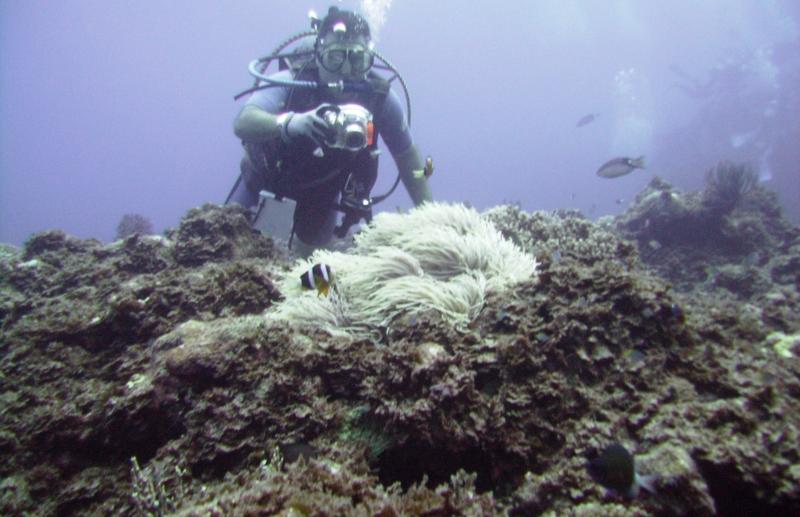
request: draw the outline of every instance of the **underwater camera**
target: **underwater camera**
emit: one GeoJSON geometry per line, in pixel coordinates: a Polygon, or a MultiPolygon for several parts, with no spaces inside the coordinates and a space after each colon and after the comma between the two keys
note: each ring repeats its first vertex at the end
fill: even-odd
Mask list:
{"type": "Polygon", "coordinates": [[[327,121],[333,130],[333,137],[325,142],[331,148],[344,149],[355,152],[359,151],[374,142],[374,127],[372,114],[365,108],[356,104],[345,104],[343,105],[326,105],[320,108],[317,113],[320,117],[327,121]]]}

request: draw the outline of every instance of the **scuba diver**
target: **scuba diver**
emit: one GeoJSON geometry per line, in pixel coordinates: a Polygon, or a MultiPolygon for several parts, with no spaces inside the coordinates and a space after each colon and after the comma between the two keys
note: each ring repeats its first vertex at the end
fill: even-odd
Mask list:
{"type": "Polygon", "coordinates": [[[269,56],[251,62],[249,71],[256,79],[254,86],[236,97],[252,93],[234,122],[234,133],[242,140],[245,151],[240,174],[225,203],[236,203],[253,210],[255,219],[265,203],[288,199],[295,202],[289,237],[289,247],[295,239],[297,253],[306,257],[315,249],[326,245],[334,235],[344,237],[352,225],[372,219],[372,205],[390,196],[401,179],[415,206],[433,200],[427,177],[432,173],[432,159],[423,160],[410,134],[410,100],[404,81],[394,67],[373,48],[368,23],[358,14],[332,6],[322,21],[310,12],[312,30],[291,37],[269,56]],[[397,166],[398,176],[390,190],[382,196],[369,197],[378,172],[377,136],[383,139],[397,166]],[[406,96],[406,117],[399,97],[391,90],[390,83],[398,78],[406,96]],[[287,53],[280,53],[291,44],[311,37],[315,40],[287,53]],[[277,59],[280,71],[265,76],[266,68],[277,59]],[[374,70],[381,69],[394,73],[388,80],[374,70]],[[338,211],[343,213],[342,222],[337,225],[338,211]]]}

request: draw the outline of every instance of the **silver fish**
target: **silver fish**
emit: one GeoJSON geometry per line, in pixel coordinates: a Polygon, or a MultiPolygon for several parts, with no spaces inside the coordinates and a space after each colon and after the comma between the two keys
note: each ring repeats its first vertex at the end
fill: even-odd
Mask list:
{"type": "Polygon", "coordinates": [[[616,178],[628,174],[638,168],[644,169],[644,156],[639,157],[634,159],[633,158],[623,157],[613,159],[607,162],[600,167],[597,172],[597,176],[608,178],[616,178]]]}

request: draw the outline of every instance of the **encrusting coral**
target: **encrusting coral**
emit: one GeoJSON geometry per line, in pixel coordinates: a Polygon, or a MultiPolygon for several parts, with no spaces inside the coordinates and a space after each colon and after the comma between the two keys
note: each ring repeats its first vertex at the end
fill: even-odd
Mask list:
{"type": "Polygon", "coordinates": [[[461,329],[474,318],[482,307],[487,295],[500,293],[513,284],[535,278],[537,264],[536,259],[505,238],[491,223],[474,210],[458,204],[428,203],[406,214],[390,213],[378,214],[371,225],[355,237],[355,246],[347,253],[318,250],[307,260],[298,262],[280,282],[281,290],[287,298],[268,314],[269,319],[322,328],[332,334],[343,333],[354,335],[388,325],[398,316],[433,311],[461,329]],[[316,263],[323,263],[332,267],[336,275],[336,291],[329,297],[322,297],[313,292],[301,292],[298,279],[316,263]]]}
{"type": "Polygon", "coordinates": [[[484,217],[495,225],[505,237],[516,243],[525,251],[537,257],[544,263],[558,262],[562,259],[576,261],[588,265],[607,260],[619,261],[630,267],[638,261],[635,246],[629,241],[621,240],[609,225],[591,221],[576,210],[561,210],[550,212],[539,211],[530,213],[522,210],[519,206],[505,204],[491,208],[484,213],[484,217]]]}

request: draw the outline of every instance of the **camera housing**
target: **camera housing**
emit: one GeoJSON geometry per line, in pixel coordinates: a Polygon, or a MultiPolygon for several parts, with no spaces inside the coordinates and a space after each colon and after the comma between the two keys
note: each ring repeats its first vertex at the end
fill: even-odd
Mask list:
{"type": "Polygon", "coordinates": [[[374,143],[374,126],[372,113],[361,105],[355,104],[345,104],[339,106],[333,105],[325,106],[320,116],[326,120],[333,130],[333,137],[326,142],[328,147],[347,150],[353,152],[357,152],[374,143]]]}

